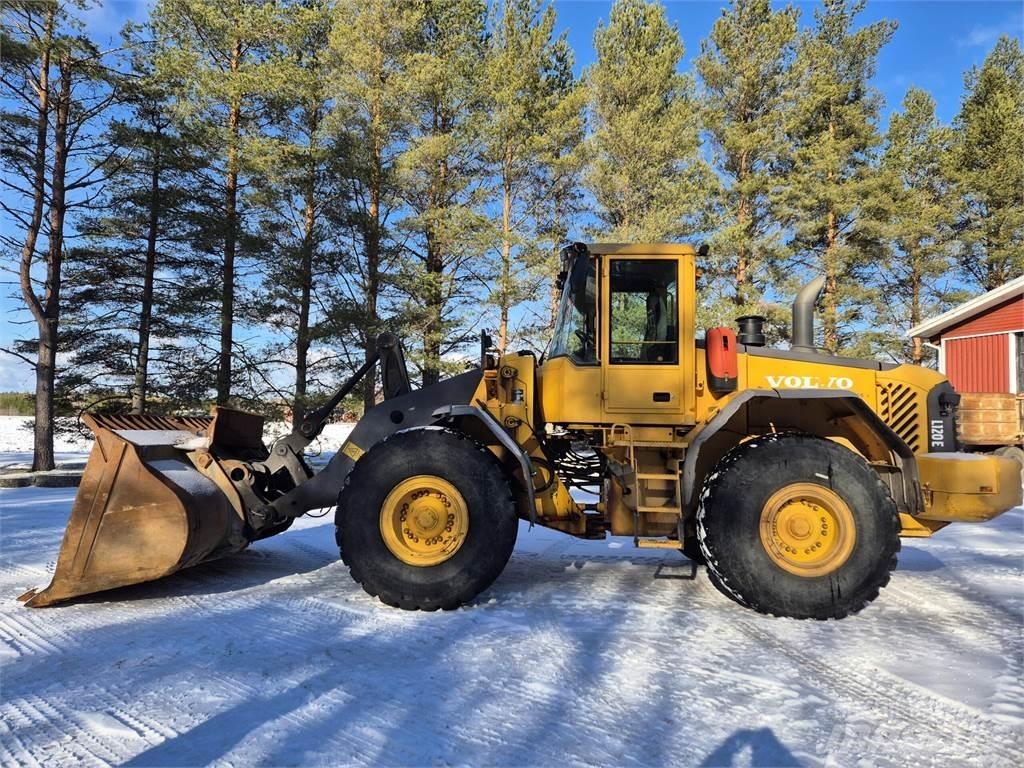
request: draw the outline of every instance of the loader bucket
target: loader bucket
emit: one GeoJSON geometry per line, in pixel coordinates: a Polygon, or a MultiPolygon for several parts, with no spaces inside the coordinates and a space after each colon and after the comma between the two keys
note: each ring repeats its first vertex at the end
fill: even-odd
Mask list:
{"type": "Polygon", "coordinates": [[[51,583],[41,591],[32,590],[18,598],[28,606],[42,607],[77,596],[156,579],[179,570],[247,547],[242,504],[227,482],[218,482],[218,463],[206,449],[214,437],[216,421],[243,420],[249,428],[258,419],[257,436],[263,429],[259,417],[228,411],[212,418],[173,418],[153,416],[107,416],[89,415],[82,417],[96,437],[72,510],[51,583]]]}

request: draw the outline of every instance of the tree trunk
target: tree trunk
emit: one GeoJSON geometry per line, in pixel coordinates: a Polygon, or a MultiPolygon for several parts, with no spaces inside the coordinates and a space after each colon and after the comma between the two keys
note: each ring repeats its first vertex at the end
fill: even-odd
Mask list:
{"type": "Polygon", "coordinates": [[[823,318],[824,346],[830,352],[835,353],[838,348],[838,311],[837,302],[838,280],[836,272],[835,251],[837,247],[838,235],[837,217],[834,211],[830,210],[828,214],[828,220],[824,260],[826,280],[823,297],[823,318]]]}
{"type": "Polygon", "coordinates": [[[56,353],[56,328],[45,323],[39,327],[38,356],[36,367],[36,386],[35,393],[33,458],[32,471],[53,470],[55,465],[53,434],[54,422],[53,394],[55,379],[56,353]]]}
{"type": "Polygon", "coordinates": [[[424,387],[440,381],[440,354],[442,335],[442,314],[443,302],[442,283],[443,263],[436,235],[427,232],[427,274],[426,303],[427,319],[424,332],[424,363],[422,375],[424,387]]]}
{"type": "Polygon", "coordinates": [[[148,385],[148,370],[154,285],[158,237],[160,221],[160,177],[162,160],[160,150],[161,132],[158,127],[156,134],[156,144],[153,151],[150,184],[149,213],[147,228],[147,243],[138,332],[138,346],[132,398],[132,414],[145,414],[148,385]]]}
{"type": "MultiPolygon", "coordinates": [[[[748,271],[751,255],[751,247],[753,222],[751,212],[751,204],[747,194],[741,192],[738,199],[737,216],[737,222],[744,238],[737,251],[737,260],[735,269],[734,302],[737,306],[742,306],[746,302],[747,289],[749,281],[748,271]]],[[[746,151],[740,153],[736,182],[738,186],[742,186],[747,176],[748,155],[746,151]]]]}
{"type": "MultiPolygon", "coordinates": [[[[240,122],[241,108],[239,98],[236,94],[231,100],[228,117],[228,152],[225,188],[225,237],[223,255],[220,350],[217,378],[217,405],[227,405],[231,391],[235,264],[238,232],[237,209],[240,122]]],[[[236,40],[230,64],[231,72],[238,72],[242,53],[240,40],[236,40]]]]}
{"type": "MultiPolygon", "coordinates": [[[[838,287],[836,271],[836,250],[838,246],[839,235],[837,215],[834,209],[830,207],[827,214],[826,237],[824,255],[826,278],[823,300],[824,312],[823,322],[824,340],[824,346],[830,352],[835,353],[838,348],[838,324],[837,291],[838,287]]],[[[830,142],[835,142],[835,127],[834,120],[830,118],[828,124],[828,131],[830,142]]],[[[831,168],[826,175],[830,185],[833,181],[834,174],[831,168]]]]}
{"type": "MultiPolygon", "coordinates": [[[[556,195],[554,203],[553,226],[553,231],[555,235],[555,239],[553,247],[556,267],[556,270],[560,268],[559,258],[560,254],[560,246],[559,237],[561,217],[561,195],[556,195]]],[[[560,300],[560,293],[554,281],[552,281],[550,291],[550,299],[548,333],[549,339],[553,333],[556,324],[558,308],[560,300]]]]}
{"type": "Polygon", "coordinates": [[[300,268],[300,295],[299,318],[296,343],[295,388],[292,409],[292,420],[293,428],[303,421],[307,404],[308,353],[311,341],[309,327],[312,281],[314,244],[315,214],[313,179],[311,175],[305,196],[304,229],[300,268]]]}
{"type": "MultiPolygon", "coordinates": [[[[916,263],[911,272],[911,294],[910,317],[910,326],[915,328],[921,321],[921,301],[922,277],[916,263]]],[[[912,349],[911,360],[913,364],[920,365],[923,360],[923,342],[921,338],[915,336],[912,340],[912,349]]],[[[911,256],[912,261],[917,261],[911,256]]]]}
{"type": "Polygon", "coordinates": [[[46,281],[43,302],[43,322],[37,322],[39,337],[36,390],[33,471],[52,470],[55,466],[53,445],[54,391],[60,305],[61,277],[64,241],[63,234],[66,209],[65,191],[67,155],[67,132],[71,95],[71,63],[69,55],[65,54],[60,60],[60,86],[54,124],[54,155],[51,182],[50,228],[47,256],[46,281]]]}
{"type": "MultiPolygon", "coordinates": [[[[381,204],[383,180],[383,149],[380,135],[382,115],[380,101],[376,97],[371,104],[371,131],[372,153],[370,174],[368,219],[365,237],[366,251],[365,325],[363,329],[364,361],[369,363],[376,351],[376,335],[379,330],[378,325],[377,309],[380,279],[381,235],[381,204]]],[[[370,370],[364,381],[363,396],[364,413],[376,405],[376,373],[370,370]]]]}
{"type": "Polygon", "coordinates": [[[553,333],[557,320],[558,309],[560,301],[560,293],[554,281],[552,281],[550,289],[549,304],[549,311],[548,334],[549,339],[553,333]]]}
{"type": "Polygon", "coordinates": [[[36,113],[36,142],[33,151],[33,176],[32,180],[33,202],[19,265],[19,282],[22,296],[36,322],[39,336],[38,357],[35,368],[36,382],[33,469],[53,469],[52,401],[46,393],[52,392],[55,354],[49,347],[50,329],[42,302],[36,294],[32,282],[31,271],[43,218],[45,199],[45,175],[50,103],[49,96],[49,73],[55,6],[50,5],[47,12],[40,54],[38,101],[36,113]]]}
{"type": "Polygon", "coordinates": [[[508,340],[508,325],[511,295],[510,285],[511,279],[511,256],[512,238],[511,225],[512,192],[508,174],[506,174],[503,183],[502,233],[501,272],[499,288],[499,309],[500,313],[498,341],[498,355],[505,355],[508,340]]]}
{"type": "MultiPolygon", "coordinates": [[[[424,331],[424,347],[423,386],[429,386],[440,381],[441,347],[443,332],[443,274],[444,266],[443,251],[443,237],[434,227],[440,228],[440,224],[430,223],[426,237],[426,248],[427,252],[426,269],[427,273],[426,306],[427,319],[424,331]]],[[[438,176],[432,196],[431,207],[436,213],[445,199],[448,170],[447,158],[439,161],[438,176]]]]}

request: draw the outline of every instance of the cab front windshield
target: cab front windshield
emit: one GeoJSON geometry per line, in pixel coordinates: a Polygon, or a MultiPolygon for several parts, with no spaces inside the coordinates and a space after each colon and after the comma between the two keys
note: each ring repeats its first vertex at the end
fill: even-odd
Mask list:
{"type": "Polygon", "coordinates": [[[554,332],[545,357],[568,356],[571,360],[581,363],[597,363],[596,300],[596,282],[593,258],[578,256],[579,263],[573,265],[572,273],[564,283],[556,318],[554,332]]]}

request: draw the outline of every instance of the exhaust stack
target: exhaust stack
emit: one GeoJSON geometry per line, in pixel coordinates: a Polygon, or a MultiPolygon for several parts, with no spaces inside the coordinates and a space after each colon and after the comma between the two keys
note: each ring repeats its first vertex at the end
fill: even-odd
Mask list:
{"type": "Polygon", "coordinates": [[[814,310],[815,304],[825,285],[825,276],[818,276],[802,287],[798,293],[792,305],[792,338],[791,347],[798,350],[811,351],[816,351],[814,343],[814,310]]]}

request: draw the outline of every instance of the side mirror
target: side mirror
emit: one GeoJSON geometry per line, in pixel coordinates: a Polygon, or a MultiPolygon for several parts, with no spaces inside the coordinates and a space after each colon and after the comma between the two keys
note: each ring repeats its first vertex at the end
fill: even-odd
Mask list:
{"type": "Polygon", "coordinates": [[[493,341],[491,337],[485,330],[481,330],[480,337],[480,347],[481,361],[480,366],[482,370],[487,370],[494,367],[494,358],[488,354],[493,348],[493,341]]]}
{"type": "Polygon", "coordinates": [[[578,253],[572,265],[569,278],[571,293],[575,307],[584,315],[591,314],[594,308],[596,294],[589,256],[584,252],[578,253]]]}

